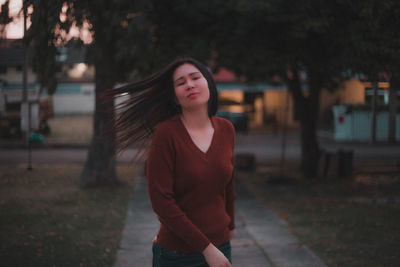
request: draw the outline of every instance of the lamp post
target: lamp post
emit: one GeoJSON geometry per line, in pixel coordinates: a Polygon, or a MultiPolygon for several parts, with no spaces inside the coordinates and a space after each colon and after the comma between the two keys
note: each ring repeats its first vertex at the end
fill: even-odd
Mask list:
{"type": "Polygon", "coordinates": [[[281,150],[281,154],[280,171],[282,176],[284,175],[285,167],[286,152],[287,132],[288,123],[289,105],[289,88],[287,88],[286,93],[285,103],[284,116],[284,120],[283,124],[281,150]]]}
{"type": "MultiPolygon", "coordinates": [[[[27,26],[27,4],[25,0],[23,2],[23,24],[24,28],[23,47],[24,54],[23,77],[23,94],[22,105],[25,106],[25,110],[22,107],[21,111],[25,111],[25,112],[21,112],[21,116],[25,116],[26,116],[27,126],[25,133],[25,139],[27,143],[28,147],[28,165],[27,169],[32,171],[31,160],[31,143],[29,139],[30,135],[31,127],[31,106],[29,101],[29,97],[27,85],[27,79],[28,57],[28,42],[26,38],[27,26]]],[[[21,117],[21,121],[23,118],[21,117]]]]}

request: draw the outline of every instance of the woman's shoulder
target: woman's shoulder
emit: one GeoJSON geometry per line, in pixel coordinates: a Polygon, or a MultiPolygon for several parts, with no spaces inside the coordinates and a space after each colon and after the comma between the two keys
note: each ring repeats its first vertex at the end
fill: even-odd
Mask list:
{"type": "Polygon", "coordinates": [[[215,116],[214,117],[214,122],[222,129],[228,131],[235,132],[235,130],[233,124],[227,119],[221,117],[215,116]]]}
{"type": "Polygon", "coordinates": [[[176,116],[174,116],[172,117],[167,119],[158,124],[155,129],[153,137],[153,141],[155,139],[167,139],[175,134],[176,134],[177,127],[177,123],[178,123],[177,119],[180,119],[176,116]]]}
{"type": "Polygon", "coordinates": [[[218,130],[221,134],[217,135],[221,138],[226,141],[231,142],[234,147],[236,141],[234,140],[236,139],[235,134],[235,129],[232,123],[228,120],[224,118],[215,116],[213,117],[213,121],[218,130]]]}
{"type": "Polygon", "coordinates": [[[176,125],[178,122],[179,117],[176,115],[173,116],[163,121],[156,126],[156,131],[170,131],[176,128],[176,125]]]}

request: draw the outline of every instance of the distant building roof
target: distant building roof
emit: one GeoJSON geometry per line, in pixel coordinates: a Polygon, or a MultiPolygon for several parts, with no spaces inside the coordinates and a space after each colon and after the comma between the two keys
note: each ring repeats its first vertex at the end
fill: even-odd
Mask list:
{"type": "Polygon", "coordinates": [[[234,73],[224,68],[220,68],[217,73],[214,73],[213,77],[216,82],[234,82],[238,81],[234,73]]]}

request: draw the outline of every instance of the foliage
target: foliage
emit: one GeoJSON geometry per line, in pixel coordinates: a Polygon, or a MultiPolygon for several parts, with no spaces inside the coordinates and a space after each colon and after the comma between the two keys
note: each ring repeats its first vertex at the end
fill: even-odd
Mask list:
{"type": "Polygon", "coordinates": [[[216,48],[216,44],[224,37],[224,33],[229,30],[227,27],[230,17],[234,16],[229,6],[233,1],[213,1],[209,0],[201,1],[185,1],[175,0],[169,1],[153,0],[153,11],[151,17],[153,25],[153,38],[155,50],[156,65],[164,65],[177,57],[188,56],[195,58],[203,62],[208,62],[213,59],[216,48]]]}
{"type": "Polygon", "coordinates": [[[378,1],[376,0],[369,0],[367,1],[351,1],[346,4],[349,11],[355,19],[352,22],[348,27],[350,33],[350,37],[346,46],[346,55],[350,60],[349,64],[354,71],[363,72],[370,76],[374,76],[381,79],[386,79],[383,77],[378,77],[383,71],[390,75],[397,74],[400,70],[400,36],[398,32],[400,25],[400,2],[393,0],[378,1]]]}
{"type": "Polygon", "coordinates": [[[46,88],[47,92],[51,95],[54,93],[57,87],[56,73],[58,68],[56,61],[57,50],[56,46],[56,42],[59,38],[56,28],[61,23],[59,14],[60,14],[62,6],[62,1],[38,1],[30,0],[23,3],[26,5],[32,5],[34,11],[31,15],[31,20],[32,24],[25,37],[25,43],[31,43],[33,52],[32,65],[33,63],[33,69],[37,75],[37,79],[41,87],[41,89],[46,88]]]}
{"type": "Polygon", "coordinates": [[[360,72],[368,73],[385,71],[390,66],[396,65],[400,46],[397,29],[400,25],[399,14],[400,10],[398,1],[390,0],[381,1],[375,0],[361,1],[355,0],[349,1],[337,0],[326,2],[315,0],[298,1],[282,0],[261,0],[251,1],[241,0],[219,1],[166,1],[153,0],[154,9],[152,16],[154,27],[153,38],[160,57],[166,62],[178,55],[191,55],[202,60],[212,60],[219,65],[235,71],[238,76],[244,76],[247,81],[265,81],[275,74],[285,77],[288,70],[295,64],[307,74],[311,68],[318,70],[321,77],[322,86],[333,90],[338,80],[360,72]]]}
{"type": "Polygon", "coordinates": [[[113,58],[112,79],[111,83],[126,81],[133,70],[142,74],[147,73],[152,61],[148,56],[151,48],[148,24],[147,14],[150,7],[145,1],[92,1],[60,0],[52,1],[30,0],[26,3],[34,8],[31,15],[32,25],[29,29],[28,38],[34,49],[34,69],[38,76],[39,83],[51,94],[55,92],[56,86],[55,76],[58,65],[56,61],[57,51],[57,46],[64,45],[84,45],[74,37],[69,41],[67,37],[72,27],[82,28],[87,22],[95,41],[88,46],[88,57],[89,63],[94,64],[96,60],[95,46],[105,40],[112,45],[108,47],[113,58]],[[64,14],[62,20],[60,14],[64,14]]]}

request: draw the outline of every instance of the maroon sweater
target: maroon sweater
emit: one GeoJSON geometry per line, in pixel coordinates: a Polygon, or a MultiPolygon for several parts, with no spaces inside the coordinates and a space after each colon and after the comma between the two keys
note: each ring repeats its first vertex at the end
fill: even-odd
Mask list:
{"type": "Polygon", "coordinates": [[[229,239],[229,230],[235,229],[234,216],[234,201],[236,197],[233,179],[233,152],[235,140],[234,128],[230,122],[222,118],[212,117],[214,132],[211,144],[206,153],[202,152],[194,143],[178,115],[177,115],[159,125],[156,129],[148,155],[146,167],[146,173],[150,198],[153,209],[158,216],[161,224],[157,237],[157,241],[162,247],[172,250],[184,252],[201,252],[211,243],[218,247],[229,239]]]}

